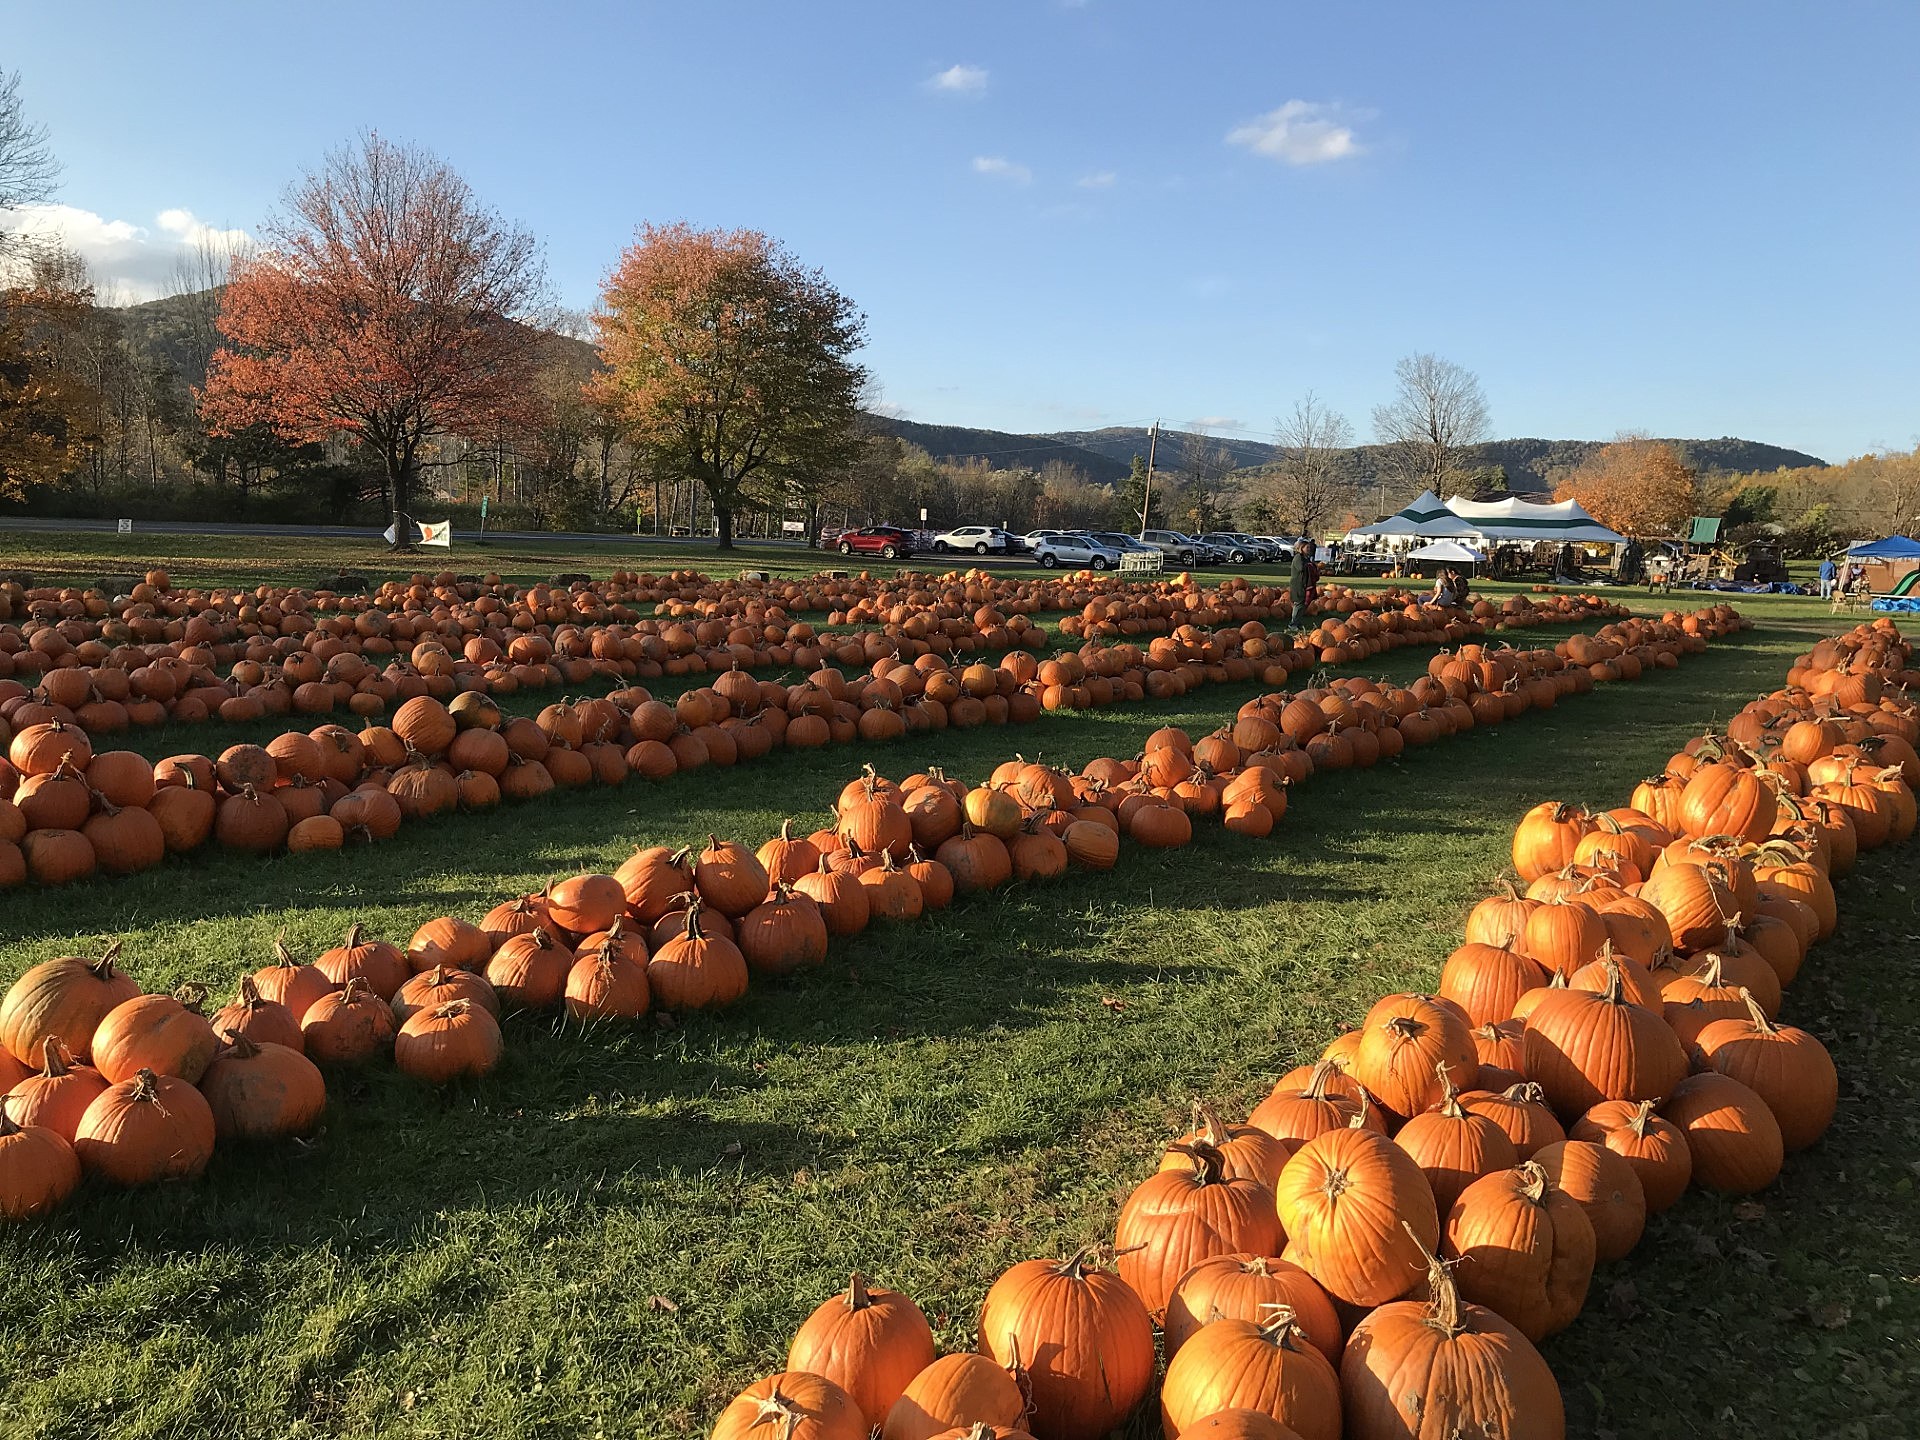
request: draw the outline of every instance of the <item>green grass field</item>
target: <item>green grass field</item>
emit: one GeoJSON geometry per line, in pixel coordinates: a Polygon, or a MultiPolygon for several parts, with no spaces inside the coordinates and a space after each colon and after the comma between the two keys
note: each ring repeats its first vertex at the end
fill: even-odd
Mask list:
{"type": "MultiPolygon", "coordinates": [[[[0,1435],[10,1437],[672,1436],[703,1435],[726,1396],[781,1363],[792,1327],[854,1267],[918,1297],[946,1346],[967,1345],[979,1296],[1008,1263],[1110,1236],[1116,1207],[1202,1095],[1240,1113],[1385,990],[1428,987],[1528,805],[1551,796],[1616,805],[1686,737],[1779,683],[1792,656],[1836,624],[1806,601],[1740,601],[1759,628],[1655,676],[1301,789],[1273,839],[1248,842],[1207,824],[1181,853],[1124,852],[1119,869],[965,902],[927,922],[838,945],[823,970],[756,989],[733,1011],[628,1032],[513,1022],[506,1063],[485,1082],[438,1095],[382,1069],[337,1079],[325,1130],[308,1145],[220,1154],[203,1182],[132,1195],[90,1187],[52,1221],[0,1235],[0,1435]]],[[[1843,1075],[1839,1122],[1753,1205],[1692,1194],[1654,1225],[1633,1257],[1602,1272],[1581,1321],[1546,1346],[1579,1436],[1870,1437],[1909,1433],[1920,1390],[1920,1234],[1914,1197],[1919,1006],[1904,970],[1920,932],[1912,856],[1881,853],[1844,884],[1842,933],[1813,954],[1787,1012],[1830,1042],[1843,1075]]],[[[283,931],[298,953],[317,952],[356,919],[397,940],[434,913],[477,913],[552,876],[614,866],[636,846],[719,833],[759,842],[786,815],[817,817],[865,758],[898,775],[933,761],[973,778],[1017,749],[1070,763],[1133,751],[1157,724],[1211,728],[1260,687],[1214,686],[1186,699],[905,741],[884,752],[828,750],[414,827],[384,848],[260,862],[219,855],[122,881],[6,897],[4,980],[43,957],[92,950],[114,935],[147,986],[200,978],[225,993],[283,931]]],[[[1359,670],[1406,677],[1428,657],[1403,651],[1359,670]]]]}

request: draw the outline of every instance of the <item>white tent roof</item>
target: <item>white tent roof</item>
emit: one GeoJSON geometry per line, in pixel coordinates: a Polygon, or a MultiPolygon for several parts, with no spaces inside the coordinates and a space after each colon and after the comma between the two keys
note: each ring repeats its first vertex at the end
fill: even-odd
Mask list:
{"type": "Polygon", "coordinates": [[[1536,541],[1541,540],[1623,545],[1627,538],[1599,523],[1575,501],[1539,504],[1514,497],[1479,503],[1457,495],[1446,501],[1446,508],[1462,521],[1468,531],[1488,540],[1536,541]]]}
{"type": "Polygon", "coordinates": [[[1377,523],[1357,529],[1353,534],[1364,536],[1461,536],[1473,533],[1471,526],[1463,522],[1429,488],[1402,510],[1377,523]]]}
{"type": "Polygon", "coordinates": [[[1437,540],[1409,552],[1405,558],[1411,562],[1420,560],[1482,563],[1486,558],[1482,552],[1457,540],[1437,540]]]}

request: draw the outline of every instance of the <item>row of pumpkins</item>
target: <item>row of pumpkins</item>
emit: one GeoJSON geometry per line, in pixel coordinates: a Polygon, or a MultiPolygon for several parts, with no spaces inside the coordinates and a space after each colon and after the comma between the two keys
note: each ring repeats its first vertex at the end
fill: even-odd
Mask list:
{"type": "MultiPolygon", "coordinates": [[[[838,795],[832,827],[799,837],[786,825],[756,851],[716,837],[699,849],[642,848],[612,875],[582,875],[499,904],[476,924],[449,915],[426,922],[404,949],[353,930],[310,965],[280,948],[276,961],[242,980],[236,1000],[208,1018],[204,990],[149,996],[115,967],[115,954],[53,960],[27,971],[0,1002],[0,1215],[24,1217],[49,1210],[73,1191],[84,1167],[126,1184],[198,1175],[219,1141],[258,1141],[303,1134],[318,1122],[327,1094],[319,1066],[367,1063],[390,1050],[399,1069],[434,1084],[487,1073],[501,1059],[503,1014],[560,1009],[579,1023],[638,1019],[654,1007],[677,1011],[723,1006],[745,994],[751,975],[779,976],[823,963],[831,937],[856,935],[875,921],[911,921],[970,892],[1116,864],[1122,837],[1155,849],[1188,844],[1195,816],[1217,816],[1235,832],[1265,836],[1285,812],[1287,788],[1320,769],[1367,763],[1477,723],[1452,692],[1477,693],[1483,678],[1503,678],[1504,697],[1533,705],[1521,681],[1563,661],[1555,652],[1463,652],[1406,690],[1354,679],[1329,690],[1269,695],[1245,705],[1233,726],[1195,742],[1177,728],[1155,731],[1137,760],[1095,759],[1078,775],[1017,758],[972,789],[932,771],[893,784],[869,768],[838,795]]],[[[1677,626],[1644,625],[1632,634],[1646,660],[1679,655],[1684,636],[1677,626]]],[[[1565,647],[1633,655],[1616,639],[1575,637],[1565,647]]]]}
{"type": "Polygon", "coordinates": [[[855,1278],[847,1293],[821,1303],[794,1335],[783,1371],[749,1386],[718,1417],[713,1440],[863,1440],[1095,1440],[1126,1423],[1155,1387],[1157,1322],[1165,1359],[1157,1397],[1167,1440],[1561,1440],[1566,1429],[1560,1389],[1536,1346],[1579,1314],[1597,1264],[1625,1256],[1640,1239],[1647,1214],[1674,1205],[1689,1184],[1740,1195],[1768,1185],[1789,1153],[1817,1142],[1834,1115],[1838,1076],[1819,1039],[1776,1018],[1782,991],[1836,919],[1830,865],[1847,856],[1836,833],[1868,846],[1905,840],[1913,830],[1914,794],[1898,768],[1884,768],[1865,795],[1841,781],[1812,780],[1804,798],[1831,802],[1833,812],[1803,820],[1771,754],[1810,745],[1799,725],[1819,725],[1827,758],[1883,734],[1913,739],[1914,712],[1901,687],[1909,648],[1887,623],[1846,636],[1796,668],[1797,681],[1744,711],[1760,728],[1741,754],[1698,741],[1670,761],[1674,806],[1667,821],[1636,804],[1598,813],[1553,803],[1527,813],[1515,831],[1514,860],[1528,888],[1477,905],[1433,995],[1387,995],[1313,1064],[1286,1074],[1241,1126],[1204,1109],[1121,1206],[1109,1265],[1089,1253],[1016,1264],[989,1287],[978,1314],[976,1351],[937,1356],[931,1328],[913,1299],[855,1278]]]}
{"type": "Polygon", "coordinates": [[[153,764],[131,750],[96,751],[88,729],[38,703],[13,710],[21,727],[0,763],[0,889],[28,882],[55,886],[95,875],[136,873],[214,841],[251,853],[340,849],[346,842],[390,839],[404,821],[540,797],[557,788],[622,784],[632,773],[654,781],[708,764],[727,766],[760,758],[774,749],[893,740],[906,733],[1036,721],[1044,710],[1086,708],[1179,696],[1203,685],[1261,678],[1272,684],[1313,663],[1309,650],[1270,641],[1264,625],[1250,620],[1237,630],[1212,633],[1189,627],[1145,645],[1094,642],[1045,660],[1021,649],[959,667],[930,652],[911,663],[885,655],[851,678],[828,664],[791,686],[732,669],[668,702],[635,685],[599,698],[550,704],[533,717],[507,717],[489,695],[466,690],[447,703],[419,693],[401,703],[388,724],[369,724],[357,732],[332,722],[225,749],[216,757],[182,753],[153,764]]]}

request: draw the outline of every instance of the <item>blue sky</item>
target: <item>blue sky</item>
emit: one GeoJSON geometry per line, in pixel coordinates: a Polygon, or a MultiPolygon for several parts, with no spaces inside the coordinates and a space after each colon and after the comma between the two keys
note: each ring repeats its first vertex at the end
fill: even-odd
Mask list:
{"type": "Polygon", "coordinates": [[[917,420],[1038,431],[1167,420],[1264,438],[1297,397],[1312,388],[1366,433],[1400,355],[1432,349],[1480,374],[1499,434],[1591,438],[1626,430],[1770,440],[1831,458],[1920,440],[1917,302],[1920,7],[1906,4],[1163,4],[1054,0],[995,3],[365,3],[16,4],[0,6],[0,68],[21,70],[25,100],[65,163],[59,220],[129,296],[152,290],[195,225],[255,229],[296,174],[364,127],[431,147],[462,169],[485,200],[542,237],[558,298],[582,308],[640,220],[763,228],[829,274],[870,316],[869,364],[887,405],[917,420]]]}

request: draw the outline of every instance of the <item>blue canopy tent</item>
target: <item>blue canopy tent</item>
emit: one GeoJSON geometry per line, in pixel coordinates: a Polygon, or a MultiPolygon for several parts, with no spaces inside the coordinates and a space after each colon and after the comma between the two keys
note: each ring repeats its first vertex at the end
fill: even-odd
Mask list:
{"type": "Polygon", "coordinates": [[[1920,541],[1905,536],[1895,535],[1880,540],[1858,542],[1848,548],[1846,553],[1850,558],[1892,560],[1920,559],[1920,541]]]}

